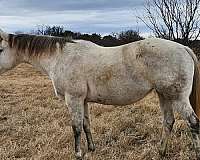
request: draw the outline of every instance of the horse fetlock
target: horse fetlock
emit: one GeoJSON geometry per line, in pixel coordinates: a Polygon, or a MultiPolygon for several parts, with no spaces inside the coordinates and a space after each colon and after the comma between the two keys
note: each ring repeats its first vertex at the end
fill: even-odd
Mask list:
{"type": "Polygon", "coordinates": [[[161,157],[165,157],[166,153],[166,148],[160,148],[159,150],[159,154],[161,157]]]}
{"type": "Polygon", "coordinates": [[[195,150],[199,151],[200,154],[200,142],[199,135],[195,135],[197,136],[193,136],[193,141],[195,149],[195,150]],[[195,138],[194,139],[194,137],[195,137],[195,138]]]}
{"type": "Polygon", "coordinates": [[[194,132],[198,134],[199,134],[199,131],[200,127],[199,129],[200,126],[198,117],[194,114],[196,113],[192,113],[189,117],[188,119],[189,125],[190,129],[191,127],[191,132],[194,133],[194,132]]]}
{"type": "Polygon", "coordinates": [[[82,151],[81,150],[75,153],[76,160],[82,160],[83,158],[82,151]]]}

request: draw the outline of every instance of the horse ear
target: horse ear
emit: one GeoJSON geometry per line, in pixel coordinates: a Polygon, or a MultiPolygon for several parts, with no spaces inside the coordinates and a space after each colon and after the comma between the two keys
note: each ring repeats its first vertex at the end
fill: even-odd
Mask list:
{"type": "Polygon", "coordinates": [[[6,41],[8,41],[8,37],[9,37],[7,33],[0,29],[0,37],[1,37],[6,41]]]}

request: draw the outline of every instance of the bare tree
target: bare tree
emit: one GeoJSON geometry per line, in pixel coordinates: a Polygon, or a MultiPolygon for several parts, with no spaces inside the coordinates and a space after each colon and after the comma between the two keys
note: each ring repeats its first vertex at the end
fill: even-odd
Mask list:
{"type": "Polygon", "coordinates": [[[63,26],[59,26],[53,25],[55,26],[43,25],[38,25],[37,27],[37,31],[36,29],[35,34],[42,35],[58,36],[65,36],[63,35],[64,33],[64,28],[63,26]]]}
{"type": "Polygon", "coordinates": [[[200,0],[147,0],[145,6],[145,11],[144,16],[138,18],[141,20],[145,23],[147,27],[151,29],[157,37],[168,39],[180,42],[184,44],[189,44],[190,40],[195,40],[199,37],[200,33],[200,0]]]}
{"type": "Polygon", "coordinates": [[[37,25],[37,30],[33,32],[36,34],[39,35],[45,35],[46,25],[37,25]]]}

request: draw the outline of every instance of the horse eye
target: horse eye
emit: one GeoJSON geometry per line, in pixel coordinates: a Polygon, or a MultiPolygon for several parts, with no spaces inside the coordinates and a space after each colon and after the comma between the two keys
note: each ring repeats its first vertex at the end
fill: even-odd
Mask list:
{"type": "Polygon", "coordinates": [[[0,53],[3,52],[3,49],[0,49],[0,53]]]}

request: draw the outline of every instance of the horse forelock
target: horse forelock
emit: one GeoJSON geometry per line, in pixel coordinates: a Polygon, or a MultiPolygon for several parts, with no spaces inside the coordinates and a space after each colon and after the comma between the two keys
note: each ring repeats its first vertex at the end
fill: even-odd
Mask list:
{"type": "Polygon", "coordinates": [[[17,53],[18,54],[27,53],[29,57],[30,56],[36,57],[39,56],[48,56],[56,52],[57,49],[61,49],[62,50],[67,42],[74,43],[74,42],[71,38],[71,37],[62,38],[60,37],[42,36],[31,35],[25,34],[20,34],[16,35],[12,34],[9,34],[9,40],[8,38],[9,47],[12,48],[16,49],[17,53]]]}

